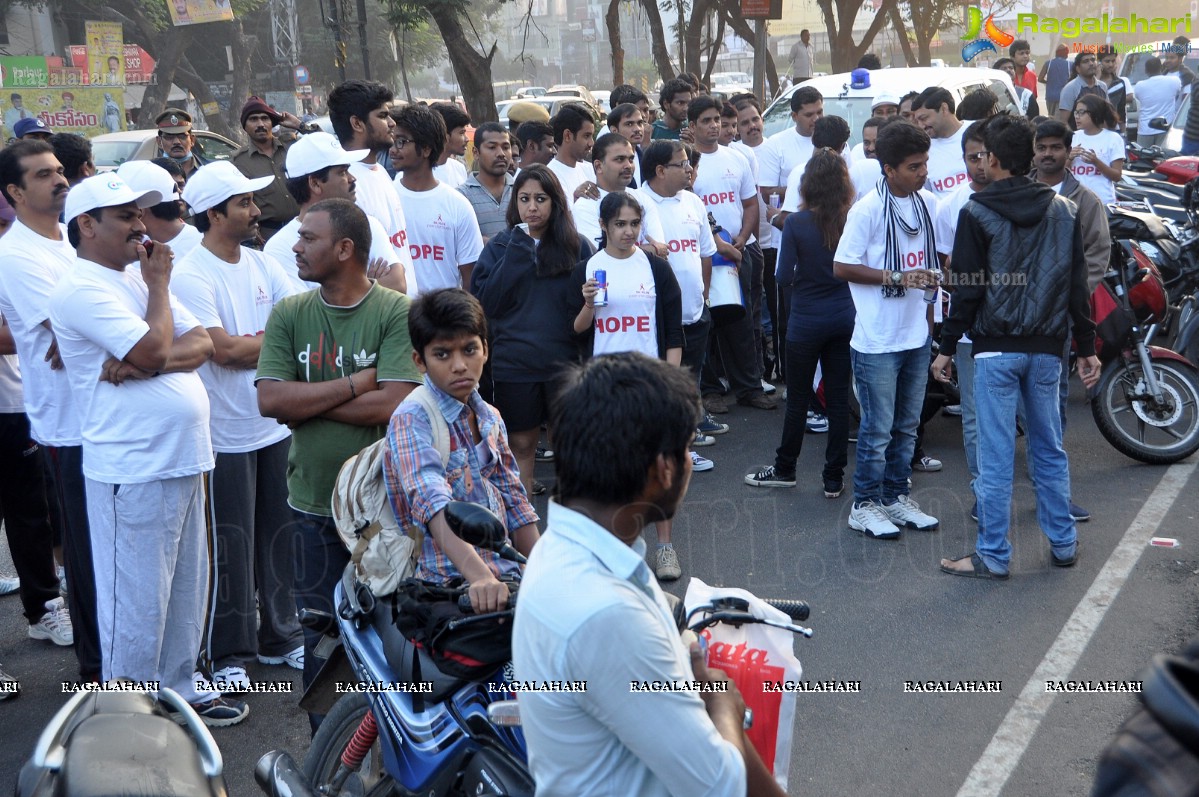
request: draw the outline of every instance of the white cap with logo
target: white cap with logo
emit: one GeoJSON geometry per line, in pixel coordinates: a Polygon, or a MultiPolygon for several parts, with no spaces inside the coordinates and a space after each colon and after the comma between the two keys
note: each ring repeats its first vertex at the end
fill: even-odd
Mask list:
{"type": "Polygon", "coordinates": [[[139,208],[146,208],[162,202],[162,195],[157,190],[137,191],[132,188],[118,175],[111,173],[95,175],[85,179],[69,190],[64,211],[64,218],[67,223],[81,215],[97,209],[134,203],[139,208]]]}
{"type": "Polygon", "coordinates": [[[335,136],[324,132],[315,132],[302,136],[288,148],[285,161],[285,174],[289,179],[308,175],[333,166],[347,165],[360,161],[369,154],[370,149],[344,150],[335,136]]]}
{"type": "Polygon", "coordinates": [[[900,98],[892,93],[884,92],[876,96],[872,102],[871,106],[872,110],[880,106],[880,105],[889,104],[897,106],[900,104],[900,98]]]}
{"type": "Polygon", "coordinates": [[[271,184],[275,178],[271,176],[259,178],[247,178],[229,161],[216,161],[198,168],[188,180],[182,193],[182,197],[194,214],[200,214],[234,196],[263,190],[271,184]]]}
{"type": "Polygon", "coordinates": [[[139,160],[135,161],[127,161],[119,166],[116,172],[133,190],[157,191],[162,197],[162,202],[170,201],[176,197],[177,188],[175,180],[167,170],[149,161],[139,160]]]}

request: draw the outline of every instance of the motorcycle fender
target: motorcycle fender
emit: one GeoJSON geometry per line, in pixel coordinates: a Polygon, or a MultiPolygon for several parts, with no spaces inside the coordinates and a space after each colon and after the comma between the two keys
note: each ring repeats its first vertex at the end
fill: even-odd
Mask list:
{"type": "Polygon", "coordinates": [[[1172,360],[1177,361],[1194,366],[1185,356],[1173,350],[1157,346],[1149,346],[1148,350],[1151,360],[1172,360]]]}
{"type": "Polygon", "coordinates": [[[337,690],[337,683],[357,683],[359,679],[354,671],[343,646],[338,644],[325,662],[300,700],[300,707],[310,713],[323,715],[328,714],[341,695],[337,690]]]}

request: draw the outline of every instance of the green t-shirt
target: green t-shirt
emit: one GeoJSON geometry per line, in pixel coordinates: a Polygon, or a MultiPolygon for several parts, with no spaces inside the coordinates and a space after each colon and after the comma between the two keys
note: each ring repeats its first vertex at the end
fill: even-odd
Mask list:
{"type": "Polygon", "coordinates": [[[651,129],[651,140],[657,140],[661,139],[670,140],[681,140],[681,127],[673,129],[667,126],[665,120],[659,119],[654,122],[651,129]]]}
{"type": "MultiPolygon", "coordinates": [[[[275,306],[267,322],[256,378],[313,383],[342,379],[358,371],[373,367],[377,368],[377,381],[404,381],[422,384],[422,376],[414,364],[408,328],[409,299],[404,295],[375,284],[355,307],[334,307],[323,302],[319,289],[287,298],[275,306]]],[[[331,497],[339,469],[346,460],[385,435],[386,425],[361,427],[317,417],[300,425],[292,434],[287,478],[290,504],[297,510],[323,516],[332,516],[331,497]]]]}

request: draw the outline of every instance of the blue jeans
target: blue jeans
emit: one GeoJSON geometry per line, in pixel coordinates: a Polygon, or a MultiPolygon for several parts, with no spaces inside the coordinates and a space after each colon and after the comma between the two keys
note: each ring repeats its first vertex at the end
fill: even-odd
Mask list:
{"type": "Polygon", "coordinates": [[[961,340],[958,344],[954,361],[956,368],[961,400],[963,437],[967,466],[972,485],[978,477],[978,426],[974,395],[974,364],[972,354],[972,344],[961,340]]]}
{"type": "Polygon", "coordinates": [[[930,346],[928,342],[912,350],[866,355],[851,348],[851,360],[861,412],[854,478],[854,502],[873,501],[886,505],[893,504],[899,496],[910,493],[907,481],[912,471],[911,464],[928,377],[930,346]]]}
{"type": "Polygon", "coordinates": [[[1029,458],[1034,462],[1037,476],[1035,483],[1038,524],[1050,542],[1054,557],[1065,559],[1074,555],[1077,542],[1076,528],[1069,511],[1070,485],[1068,462],[1062,443],[1062,429],[1058,398],[1062,359],[1055,354],[1006,353],[975,359],[974,393],[979,432],[978,459],[980,474],[974,485],[979,512],[978,554],[993,573],[1008,573],[1012,548],[1008,540],[1015,451],[1014,419],[1018,400],[1022,400],[1025,411],[1026,441],[1029,458]]]}

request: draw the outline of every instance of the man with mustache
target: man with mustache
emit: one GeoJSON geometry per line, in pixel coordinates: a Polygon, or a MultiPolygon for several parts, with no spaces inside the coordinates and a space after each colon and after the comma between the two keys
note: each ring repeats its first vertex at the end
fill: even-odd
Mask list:
{"type": "Polygon", "coordinates": [[[494,235],[507,228],[506,213],[511,197],[514,177],[508,170],[513,161],[512,146],[507,132],[498,122],[485,122],[475,129],[474,140],[478,173],[468,176],[458,189],[470,202],[475,214],[485,243],[494,235]]]}
{"type": "Polygon", "coordinates": [[[171,688],[190,703],[208,726],[226,726],[240,722],[249,712],[244,702],[227,700],[193,678],[194,664],[200,647],[208,578],[203,475],[214,467],[209,424],[209,400],[196,370],[212,356],[214,346],[207,332],[169,291],[174,256],[166,243],[143,244],[142,209],[162,201],[158,191],[135,192],[113,173],[89,177],[71,190],[65,209],[68,237],[79,256],[50,298],[50,313],[80,419],[96,582],[96,603],[102,655],[102,678],[126,677],[171,688]]]}
{"type": "MultiPolygon", "coordinates": [[[[369,151],[364,149],[345,151],[333,135],[322,132],[306,134],[288,148],[285,163],[286,188],[299,206],[298,216],[287,223],[264,246],[263,251],[281,264],[288,275],[305,289],[318,288],[319,284],[299,279],[294,247],[299,238],[301,225],[308,209],[319,201],[336,198],[356,201],[357,179],[349,171],[350,165],[361,161],[369,151]]],[[[367,218],[371,231],[368,277],[378,279],[381,285],[403,293],[407,291],[406,274],[402,259],[391,243],[386,230],[379,220],[368,214],[367,218]]]]}
{"type": "Polygon", "coordinates": [[[14,338],[22,374],[24,407],[29,419],[32,439],[45,451],[47,467],[46,496],[57,505],[51,513],[62,541],[70,611],[66,609],[53,583],[21,585],[37,591],[45,612],[29,612],[35,605],[26,606],[31,637],[74,646],[81,681],[100,677],[101,661],[95,609],[95,585],[83,473],[80,423],[48,313],[52,290],[75,266],[75,253],[59,220],[68,194],[68,182],[50,144],[40,140],[20,140],[0,152],[0,189],[15,211],[16,221],[0,242],[0,309],[14,338]]]}
{"type": "Polygon", "coordinates": [[[645,252],[665,258],[670,254],[665,242],[666,238],[657,211],[657,205],[647,201],[637,189],[627,187],[636,169],[637,159],[631,141],[619,133],[607,133],[598,139],[592,149],[593,164],[597,177],[599,196],[596,200],[583,195],[574,201],[572,211],[578,233],[598,247],[601,236],[599,206],[603,198],[610,192],[623,191],[636,199],[642,205],[643,215],[639,245],[645,252]]]}
{"type": "MultiPolygon", "coordinates": [[[[152,240],[168,243],[178,259],[182,260],[202,241],[202,235],[195,227],[183,221],[186,208],[180,197],[182,185],[165,167],[150,161],[127,161],[117,168],[117,173],[135,192],[156,191],[164,198],[159,204],[147,208],[142,220],[152,240]]],[[[174,167],[173,161],[164,161],[174,167]]]]}
{"type": "Polygon", "coordinates": [[[299,208],[285,186],[284,163],[288,147],[273,134],[274,125],[298,129],[302,123],[299,118],[289,113],[276,111],[260,98],[253,95],[247,100],[240,113],[242,127],[251,142],[233,153],[231,161],[244,176],[253,179],[271,176],[271,182],[264,188],[255,192],[254,201],[261,213],[258,220],[260,236],[267,241],[285,224],[295,218],[299,208]]]}
{"type": "Polygon", "coordinates": [[[303,640],[292,597],[292,562],[294,555],[286,490],[287,463],[290,432],[287,427],[260,416],[253,379],[269,314],[280,300],[300,290],[280,264],[262,252],[242,246],[241,242],[255,237],[260,218],[256,194],[272,183],[272,175],[249,180],[230,163],[216,162],[198,169],[183,191],[204,240],[177,264],[172,281],[175,293],[207,331],[214,345],[213,358],[198,369],[213,409],[210,427],[216,461],[208,489],[208,510],[213,520],[215,589],[209,620],[206,654],[216,687],[232,691],[251,687],[245,667],[256,658],[264,664],[285,664],[300,670],[303,665],[303,640]]]}
{"type": "Polygon", "coordinates": [[[167,108],[155,120],[158,131],[157,136],[159,148],[163,154],[177,162],[184,171],[185,178],[189,178],[196,169],[208,162],[199,152],[193,152],[196,143],[192,128],[192,117],[185,111],[175,108],[167,108]]]}

